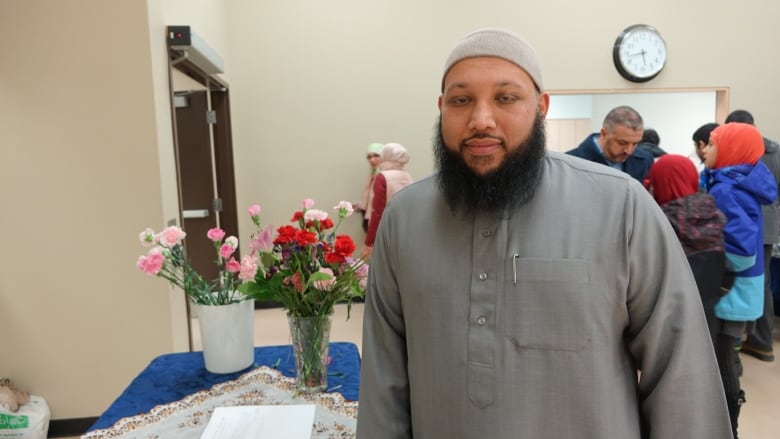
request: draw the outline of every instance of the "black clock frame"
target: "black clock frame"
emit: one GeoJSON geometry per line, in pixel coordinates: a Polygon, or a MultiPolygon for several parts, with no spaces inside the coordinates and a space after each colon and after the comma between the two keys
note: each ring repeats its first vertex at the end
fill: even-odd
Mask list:
{"type": "Polygon", "coordinates": [[[645,77],[638,77],[625,70],[620,60],[619,54],[622,42],[627,36],[631,32],[638,28],[650,29],[657,32],[657,30],[651,26],[643,24],[635,24],[624,29],[618,36],[613,46],[613,62],[616,69],[623,78],[632,82],[639,83],[647,82],[653,79],[659,75],[665,66],[665,62],[660,70],[651,76],[645,77]]]}

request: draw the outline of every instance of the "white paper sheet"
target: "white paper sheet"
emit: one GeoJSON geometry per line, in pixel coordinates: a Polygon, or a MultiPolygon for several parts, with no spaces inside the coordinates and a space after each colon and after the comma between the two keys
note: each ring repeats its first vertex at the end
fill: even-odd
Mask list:
{"type": "Polygon", "coordinates": [[[250,406],[216,407],[200,439],[243,439],[247,438],[268,439],[310,439],[315,415],[315,405],[281,405],[267,406],[250,406]]]}

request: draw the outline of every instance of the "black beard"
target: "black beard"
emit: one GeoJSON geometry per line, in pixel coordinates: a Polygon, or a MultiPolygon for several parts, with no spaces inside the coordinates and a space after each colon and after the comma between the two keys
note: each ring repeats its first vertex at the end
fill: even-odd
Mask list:
{"type": "Polygon", "coordinates": [[[437,124],[437,135],[434,141],[434,151],[438,164],[438,180],[440,188],[447,202],[452,210],[472,214],[479,211],[488,211],[495,212],[519,207],[529,202],[533,197],[540,180],[545,154],[545,130],[541,115],[537,113],[532,130],[527,139],[506,155],[505,160],[495,169],[484,175],[477,174],[469,167],[461,155],[450,150],[445,146],[441,129],[441,115],[437,124]]]}

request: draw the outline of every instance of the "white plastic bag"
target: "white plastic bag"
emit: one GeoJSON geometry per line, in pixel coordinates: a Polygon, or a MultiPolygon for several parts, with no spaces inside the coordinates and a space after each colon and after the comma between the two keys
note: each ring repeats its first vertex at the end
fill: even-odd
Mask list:
{"type": "Polygon", "coordinates": [[[11,412],[0,408],[0,439],[46,439],[48,433],[48,429],[50,417],[50,412],[46,401],[40,396],[31,395],[28,403],[19,407],[18,412],[11,412]]]}

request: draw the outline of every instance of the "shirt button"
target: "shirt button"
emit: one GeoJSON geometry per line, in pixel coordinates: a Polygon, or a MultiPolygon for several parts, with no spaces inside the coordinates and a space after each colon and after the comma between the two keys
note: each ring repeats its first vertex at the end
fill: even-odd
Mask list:
{"type": "Polygon", "coordinates": [[[482,234],[483,237],[489,237],[491,234],[490,230],[482,230],[481,234],[482,234]]]}
{"type": "Polygon", "coordinates": [[[480,325],[485,325],[487,321],[487,319],[483,316],[482,316],[477,319],[477,323],[480,325]]]}
{"type": "Polygon", "coordinates": [[[488,277],[487,273],[486,273],[483,272],[479,274],[479,279],[482,280],[488,279],[486,278],[488,277]]]}

